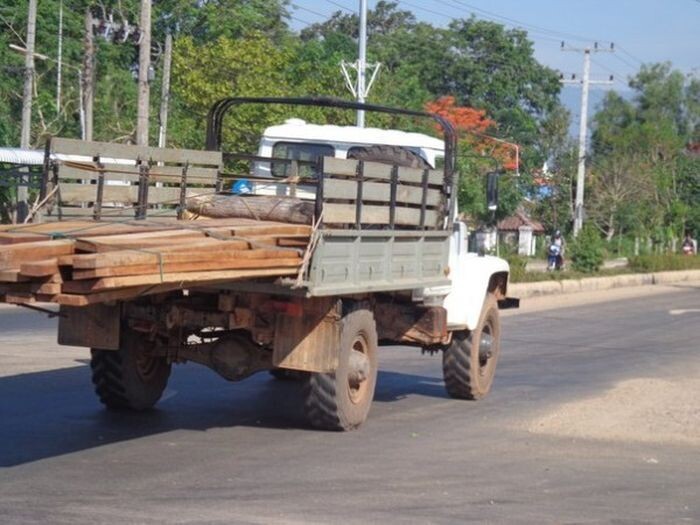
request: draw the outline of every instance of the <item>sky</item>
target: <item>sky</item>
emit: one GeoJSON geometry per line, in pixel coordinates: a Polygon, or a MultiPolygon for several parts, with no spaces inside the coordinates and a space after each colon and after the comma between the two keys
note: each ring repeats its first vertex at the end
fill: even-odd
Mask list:
{"type": "MultiPolygon", "coordinates": [[[[604,80],[614,75],[614,84],[610,87],[592,87],[590,98],[592,109],[601,101],[606,88],[626,92],[628,77],[638,71],[641,64],[668,61],[685,73],[700,75],[700,0],[418,0],[402,0],[398,2],[400,9],[412,11],[418,19],[439,26],[448,25],[451,19],[469,17],[473,13],[479,18],[495,21],[510,27],[519,27],[526,30],[534,44],[536,58],[542,63],[569,76],[574,73],[580,78],[583,65],[582,53],[561,52],[561,41],[565,41],[567,47],[577,48],[592,47],[597,40],[601,49],[608,49],[611,43],[615,44],[615,53],[601,52],[592,55],[591,79],[604,80]]],[[[299,29],[310,23],[321,21],[337,10],[358,11],[360,0],[291,0],[292,26],[299,29]]],[[[580,89],[569,86],[563,90],[562,101],[576,113],[580,89]]],[[[377,0],[368,0],[369,7],[373,8],[377,0]]]]}

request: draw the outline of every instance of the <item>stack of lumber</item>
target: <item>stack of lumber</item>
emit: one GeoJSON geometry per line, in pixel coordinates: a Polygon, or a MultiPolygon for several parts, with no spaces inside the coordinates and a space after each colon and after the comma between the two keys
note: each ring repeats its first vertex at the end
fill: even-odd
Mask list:
{"type": "Polygon", "coordinates": [[[143,295],[243,279],[270,278],[295,275],[299,272],[304,251],[309,244],[310,226],[278,222],[234,219],[173,221],[131,221],[120,223],[92,221],[77,221],[0,227],[0,301],[10,303],[52,302],[65,305],[80,306],[110,301],[129,300],[143,295]]]}

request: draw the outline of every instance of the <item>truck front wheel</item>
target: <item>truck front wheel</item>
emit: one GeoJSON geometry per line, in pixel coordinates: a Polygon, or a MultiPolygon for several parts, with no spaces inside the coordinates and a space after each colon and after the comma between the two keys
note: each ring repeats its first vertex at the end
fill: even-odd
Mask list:
{"type": "Polygon", "coordinates": [[[366,420],[373,399],[377,377],[377,355],[378,341],[375,320],[371,311],[366,309],[356,309],[344,315],[341,321],[341,327],[338,369],[333,373],[314,373],[309,375],[305,390],[305,413],[311,425],[317,428],[328,430],[350,430],[358,427],[366,420]]]}
{"type": "Polygon", "coordinates": [[[476,400],[485,397],[492,385],[500,350],[500,321],[497,301],[493,294],[489,294],[484,303],[479,323],[475,330],[454,332],[451,344],[443,351],[443,373],[446,389],[449,395],[454,398],[476,400]]]}
{"type": "Polygon", "coordinates": [[[113,409],[127,409],[140,411],[152,408],[160,398],[167,384],[172,365],[162,357],[154,357],[147,354],[148,342],[141,334],[123,327],[120,350],[91,349],[92,381],[100,401],[107,407],[113,409]]]}

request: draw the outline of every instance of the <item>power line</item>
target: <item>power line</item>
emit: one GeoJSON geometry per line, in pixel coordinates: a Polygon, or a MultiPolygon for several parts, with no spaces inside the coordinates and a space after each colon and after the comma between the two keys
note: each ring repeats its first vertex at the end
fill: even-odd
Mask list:
{"type": "Polygon", "coordinates": [[[626,87],[624,83],[620,79],[620,77],[624,78],[626,76],[610,68],[604,64],[592,58],[591,57],[591,61],[595,64],[604,69],[613,75],[613,80],[621,85],[626,87]]]}
{"type": "Polygon", "coordinates": [[[494,18],[507,21],[515,24],[520,28],[526,29],[531,28],[542,33],[556,36],[560,38],[564,37],[572,40],[585,41],[597,41],[606,43],[610,43],[610,41],[583,36],[558,30],[555,30],[533,24],[528,23],[479,8],[460,0],[448,0],[452,2],[468,8],[472,10],[494,18]]]}
{"type": "Polygon", "coordinates": [[[341,9],[354,14],[354,11],[351,9],[333,0],[323,0],[341,9]]]}
{"type": "Polygon", "coordinates": [[[637,70],[638,66],[634,64],[631,63],[622,57],[617,54],[612,55],[622,63],[635,70],[637,70]]]}
{"type": "Polygon", "coordinates": [[[297,9],[308,12],[317,16],[324,18],[324,19],[328,17],[328,15],[319,12],[297,4],[292,2],[290,5],[297,9]]]}
{"type": "Polygon", "coordinates": [[[620,46],[618,46],[618,50],[620,51],[635,61],[642,65],[645,63],[645,62],[629,52],[624,48],[620,46]]]}

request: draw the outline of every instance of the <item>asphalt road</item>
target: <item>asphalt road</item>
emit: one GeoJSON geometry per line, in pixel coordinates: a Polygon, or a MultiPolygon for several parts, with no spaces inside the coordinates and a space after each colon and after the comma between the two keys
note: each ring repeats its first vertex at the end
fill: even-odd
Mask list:
{"type": "Polygon", "coordinates": [[[309,430],[301,417],[299,385],[277,382],[263,373],[238,384],[225,382],[206,369],[192,365],[175,368],[165,399],[153,413],[122,414],[103,411],[91,391],[86,350],[56,347],[54,321],[23,310],[0,309],[0,523],[463,523],[700,523],[700,447],[663,441],[611,440],[530,432],[529,422],[569,402],[589,398],[631,378],[675,378],[697,372],[700,359],[700,285],[686,285],[639,296],[609,293],[574,306],[572,298],[557,298],[556,309],[529,308],[503,319],[504,340],[496,383],[490,397],[476,403],[447,399],[442,386],[440,358],[402,347],[382,348],[378,389],[370,418],[359,432],[331,433],[309,430]]]}

